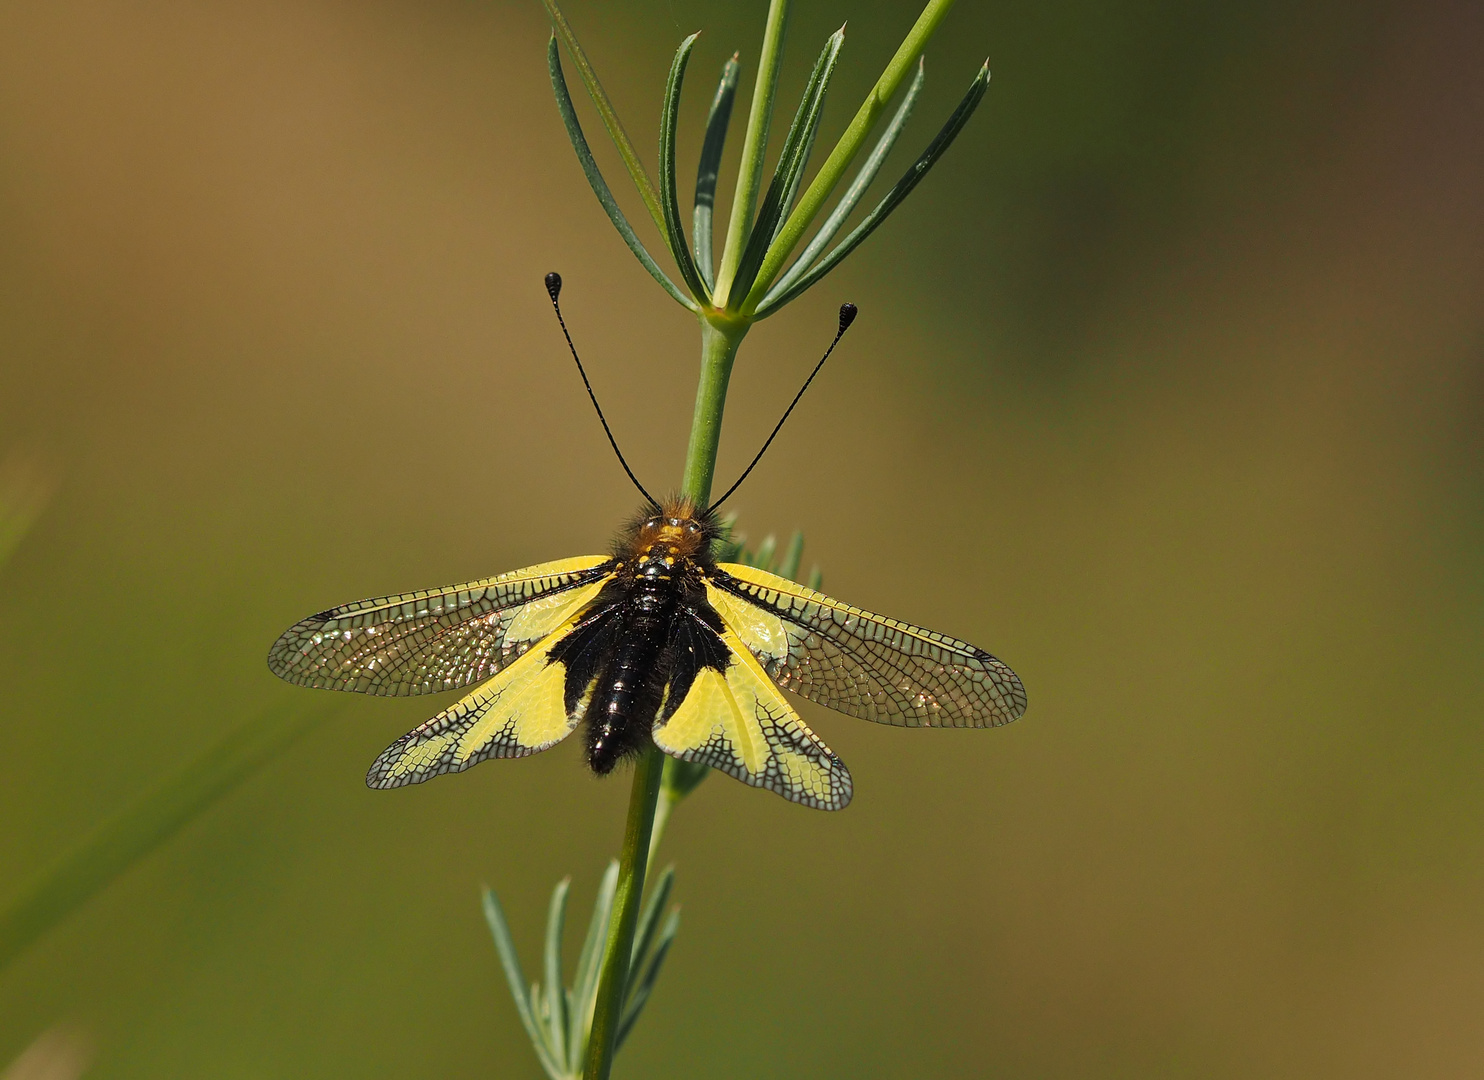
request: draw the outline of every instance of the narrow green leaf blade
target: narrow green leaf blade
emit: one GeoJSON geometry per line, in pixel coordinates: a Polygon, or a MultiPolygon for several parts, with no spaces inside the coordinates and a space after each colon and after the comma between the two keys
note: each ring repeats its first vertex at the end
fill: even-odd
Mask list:
{"type": "Polygon", "coordinates": [[[600,883],[587,933],[579,957],[573,980],[573,995],[575,1006],[569,1030],[569,1060],[580,1062],[584,1059],[588,1034],[592,1020],[601,961],[618,881],[619,862],[611,860],[600,883]]]}
{"type": "Polygon", "coordinates": [[[844,28],[831,35],[816,62],[787,136],[772,178],[738,266],[731,296],[746,297],[781,222],[796,191],[817,131],[829,85],[844,41],[844,28]]]}
{"type": "Polygon", "coordinates": [[[630,992],[636,983],[647,953],[653,943],[653,937],[659,922],[659,916],[664,910],[673,887],[674,877],[674,864],[667,866],[656,883],[645,906],[642,911],[636,932],[630,967],[630,992]]]}
{"type": "Polygon", "coordinates": [[[0,912],[0,970],[40,936],[256,772],[343,705],[294,704],[275,707],[233,731],[180,772],[165,780],[110,819],[23,886],[0,912]]]}
{"type": "Polygon", "coordinates": [[[754,314],[760,319],[776,311],[817,282],[871,234],[910,193],[953,142],[983,98],[989,77],[987,61],[977,75],[967,93],[935,138],[886,196],[841,243],[814,267],[799,277],[794,284],[764,308],[760,307],[754,314]]]}
{"type": "Polygon", "coordinates": [[[660,194],[667,240],[685,283],[697,301],[709,303],[710,295],[697,270],[682,223],[679,206],[676,175],[676,154],[677,122],[684,75],[689,57],[699,33],[685,38],[677,49],[668,77],[660,127],[660,194]]]}
{"type": "Polygon", "coordinates": [[[605,126],[654,222],[663,235],[665,225],[659,197],[611,102],[598,79],[595,71],[567,21],[554,0],[541,0],[553,20],[555,34],[559,34],[576,64],[581,78],[601,117],[605,126]]]}
{"type": "Polygon", "coordinates": [[[777,544],[776,535],[769,533],[760,544],[750,564],[762,570],[771,572],[773,560],[777,544]]]}
{"type": "Polygon", "coordinates": [[[679,928],[680,910],[678,906],[670,911],[656,943],[653,955],[640,979],[632,988],[632,996],[628,1001],[617,1034],[616,1045],[620,1046],[637,1021],[652,992],[658,976],[679,928]]]}
{"type": "Polygon", "coordinates": [[[728,305],[738,264],[745,246],[756,206],[770,131],[790,9],[790,0],[770,0],[756,81],[751,102],[727,232],[713,295],[715,305],[728,305]]]}
{"type": "Polygon", "coordinates": [[[740,70],[738,57],[735,53],[726,63],[708,114],[707,124],[697,171],[693,216],[693,240],[695,259],[698,271],[707,288],[709,294],[714,285],[713,244],[715,192],[740,70]]]}
{"type": "MultiPolygon", "coordinates": [[[[673,758],[668,758],[662,781],[661,803],[671,808],[691,793],[710,774],[710,767],[702,763],[688,762],[673,758]]],[[[662,830],[655,829],[656,836],[662,830]]]]}
{"type": "Polygon", "coordinates": [[[482,894],[483,911],[501,961],[503,970],[520,1019],[544,1070],[555,1080],[561,1080],[563,1073],[551,1056],[532,1008],[532,1002],[502,907],[493,891],[485,887],[482,894]]]}
{"type": "Polygon", "coordinates": [[[838,232],[878,174],[911,114],[925,83],[925,64],[919,58],[918,71],[901,104],[847,190],[805,249],[772,287],[759,307],[769,306],[777,296],[788,290],[819,256],[838,232]]]}
{"type": "Polygon", "coordinates": [[[806,583],[806,587],[815,591],[821,591],[823,580],[821,568],[817,565],[812,567],[806,583]]]}
{"type": "Polygon", "coordinates": [[[734,303],[729,298],[728,307],[746,314],[754,312],[790,255],[861,149],[879,117],[953,4],[955,0],[929,0],[918,18],[821,167],[769,248],[749,294],[744,300],[734,303]]]}
{"type": "Polygon", "coordinates": [[[561,952],[567,902],[571,880],[569,876],[561,880],[554,889],[549,907],[546,934],[543,953],[545,986],[546,1012],[550,1033],[549,1043],[554,1056],[565,1071],[570,1071],[572,1064],[567,1058],[567,1048],[569,1044],[569,1021],[562,973],[561,952]]]}
{"type": "MultiPolygon", "coordinates": [[[[548,48],[548,64],[554,92],[561,117],[583,170],[597,198],[627,246],[653,278],[678,302],[692,311],[699,312],[700,308],[696,301],[680,290],[658,266],[639,240],[616,202],[593,157],[576,115],[562,70],[556,36],[552,36],[548,48]]],[[[659,224],[664,228],[662,216],[659,224]]]]}
{"type": "Polygon", "coordinates": [[[776,572],[779,576],[792,580],[796,579],[804,545],[804,536],[802,531],[796,530],[791,537],[782,558],[779,562],[776,572]]]}
{"type": "Polygon", "coordinates": [[[536,1053],[543,1062],[549,1057],[561,1080],[567,1080],[568,1071],[561,1059],[561,1054],[556,1047],[548,1000],[539,982],[532,982],[529,988],[529,996],[541,1041],[536,1053]],[[546,1058],[542,1058],[541,1053],[544,1048],[546,1058]]]}

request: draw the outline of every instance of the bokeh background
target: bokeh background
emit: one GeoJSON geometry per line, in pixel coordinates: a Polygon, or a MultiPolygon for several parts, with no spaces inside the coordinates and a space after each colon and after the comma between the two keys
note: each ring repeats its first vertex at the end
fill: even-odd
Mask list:
{"type": "MultiPolygon", "coordinates": [[[[665,975],[618,1068],[627,1077],[1459,1077],[1484,1072],[1484,562],[1484,75],[1484,7],[1472,2],[962,2],[928,50],[928,90],[889,175],[926,143],[987,54],[995,76],[973,124],[905,207],[842,269],[747,340],[735,376],[718,476],[736,475],[829,338],[842,299],[863,315],[735,506],[751,536],[803,527],[832,594],[984,644],[1016,666],[1032,701],[1024,721],[998,732],[903,732],[801,707],[855,773],[857,800],[841,815],[814,814],[716,776],[679,810],[662,854],[677,861],[685,921],[665,975]]],[[[588,190],[556,117],[544,65],[547,24],[537,3],[65,1],[0,9],[0,449],[53,479],[50,505],[0,574],[0,882],[7,890],[236,727],[301,694],[265,671],[266,646],[291,621],[338,601],[461,580],[601,547],[636,500],[604,443],[553,322],[540,277],[561,269],[569,319],[621,443],[652,487],[677,481],[694,388],[697,330],[631,260],[588,190]]],[[[619,841],[628,783],[586,776],[575,746],[389,794],[362,786],[372,757],[443,701],[356,699],[0,972],[0,1062],[57,1022],[87,1034],[97,1077],[538,1077],[476,904],[481,882],[498,888],[531,969],[549,887],[570,872],[581,909],[619,841]]],[[[702,27],[685,104],[682,160],[693,163],[715,72],[740,49],[747,99],[765,3],[569,1],[567,11],[639,144],[651,154],[668,57],[681,36],[702,27]]],[[[782,84],[791,103],[827,33],[851,20],[824,139],[840,129],[916,14],[916,2],[799,2],[782,84]]],[[[615,189],[636,209],[610,147],[599,145],[615,189]]]]}

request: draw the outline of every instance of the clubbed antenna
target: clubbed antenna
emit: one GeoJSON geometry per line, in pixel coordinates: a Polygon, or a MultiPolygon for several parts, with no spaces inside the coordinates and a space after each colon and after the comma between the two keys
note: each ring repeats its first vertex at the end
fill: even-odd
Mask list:
{"type": "MultiPolygon", "coordinates": [[[[640,483],[622,454],[601,409],[566,325],[559,306],[559,296],[562,286],[561,276],[554,271],[545,275],[545,284],[563,333],[598,417],[620,463],[628,477],[650,505],[657,508],[659,504],[640,483]]],[[[844,317],[842,308],[842,333],[844,322],[844,317]]]]}
{"type": "Polygon", "coordinates": [[[857,315],[858,309],[852,303],[845,303],[840,308],[838,330],[831,344],[806,380],[758,453],[732,486],[708,508],[708,513],[715,510],[738,488],[762,457],[817,374],[857,315]]]}

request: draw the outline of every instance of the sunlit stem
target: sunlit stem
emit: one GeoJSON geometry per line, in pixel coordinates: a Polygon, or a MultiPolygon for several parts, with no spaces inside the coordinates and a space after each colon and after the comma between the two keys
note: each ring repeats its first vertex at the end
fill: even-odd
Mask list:
{"type": "MultiPolygon", "coordinates": [[[[624,1003],[634,937],[656,824],[656,809],[665,762],[664,755],[652,745],[640,755],[635,768],[620,863],[619,876],[602,963],[583,1080],[608,1080],[624,1003]]],[[[744,321],[712,321],[703,317],[701,370],[692,429],[682,482],[682,493],[704,507],[710,496],[729,378],[736,351],[750,324],[744,321]]]]}
{"type": "Polygon", "coordinates": [[[730,374],[737,350],[750,325],[748,321],[715,321],[702,317],[701,321],[702,341],[701,370],[686,461],[682,481],[682,493],[704,508],[710,497],[730,374]]]}

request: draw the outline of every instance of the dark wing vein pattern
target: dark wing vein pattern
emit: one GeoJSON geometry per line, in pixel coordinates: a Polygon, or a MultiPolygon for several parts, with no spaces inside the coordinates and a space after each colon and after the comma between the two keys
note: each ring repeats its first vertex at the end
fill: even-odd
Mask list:
{"type": "Polygon", "coordinates": [[[1019,718],[1028,706],[1024,689],[1014,671],[990,654],[957,639],[856,608],[772,574],[738,564],[723,564],[713,576],[715,585],[778,619],[777,633],[761,624],[746,642],[779,685],[827,707],[874,722],[907,727],[986,727],[1003,725],[1019,718]]]}
{"type": "Polygon", "coordinates": [[[269,668],[283,679],[299,685],[387,696],[421,695],[464,686],[492,677],[595,595],[609,575],[613,560],[604,556],[587,556],[536,565],[496,577],[441,589],[371,599],[337,607],[298,622],[278,639],[268,655],[269,668]]]}
{"type": "Polygon", "coordinates": [[[671,675],[666,704],[653,727],[653,740],[663,751],[680,759],[712,766],[749,785],[768,789],[792,801],[818,809],[837,810],[848,804],[853,792],[851,777],[843,762],[806,725],[734,631],[726,628],[721,634],[699,618],[684,616],[676,622],[670,647],[671,675]]]}

